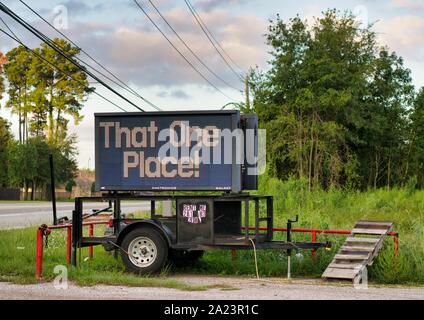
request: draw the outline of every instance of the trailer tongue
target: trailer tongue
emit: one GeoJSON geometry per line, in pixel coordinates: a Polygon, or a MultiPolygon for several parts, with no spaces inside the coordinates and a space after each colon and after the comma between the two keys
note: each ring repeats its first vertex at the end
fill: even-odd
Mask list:
{"type": "Polygon", "coordinates": [[[78,248],[95,245],[103,245],[106,250],[114,250],[120,254],[129,272],[148,273],[160,270],[168,260],[190,260],[200,257],[203,250],[218,249],[241,250],[246,249],[285,249],[290,257],[292,250],[330,247],[329,243],[291,242],[291,220],[288,224],[287,241],[273,240],[273,196],[249,194],[241,190],[257,190],[258,158],[258,130],[256,115],[242,115],[237,111],[198,111],[194,112],[166,112],[111,114],[96,114],[95,124],[96,148],[96,188],[105,193],[100,197],[76,197],[72,220],[72,265],[77,265],[78,248]],[[99,237],[84,237],[82,233],[84,203],[91,201],[104,201],[109,203],[113,209],[112,225],[107,235],[99,237]],[[150,205],[150,218],[138,219],[124,217],[121,213],[121,201],[147,201],[150,205]],[[173,204],[165,215],[165,204],[173,204]],[[172,191],[186,191],[176,194],[172,191]],[[253,224],[254,230],[248,227],[253,224]],[[188,191],[204,191],[194,193],[188,191]]]}

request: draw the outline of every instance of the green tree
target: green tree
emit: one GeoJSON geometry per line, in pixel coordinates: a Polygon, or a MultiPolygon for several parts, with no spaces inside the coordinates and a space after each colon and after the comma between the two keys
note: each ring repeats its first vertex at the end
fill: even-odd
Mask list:
{"type": "MultiPolygon", "coordinates": [[[[68,119],[64,116],[70,116],[76,124],[82,119],[80,111],[88,96],[93,90],[89,85],[86,74],[61,55],[45,44],[42,44],[40,48],[35,49],[38,54],[47,60],[54,63],[59,69],[65,71],[67,74],[53,68],[46,62],[36,57],[33,59],[30,72],[34,88],[33,95],[33,100],[37,102],[36,106],[44,106],[35,113],[39,116],[35,122],[35,129],[47,125],[47,138],[50,143],[59,143],[67,138],[67,129],[68,119]]],[[[79,54],[80,50],[62,39],[54,39],[54,43],[60,47],[68,56],[73,57],[79,54]]]]}
{"type": "MultiPolygon", "coordinates": [[[[0,101],[3,97],[3,94],[5,90],[4,75],[3,76],[4,71],[3,66],[4,65],[7,63],[7,58],[1,51],[0,54],[0,101]]],[[[0,106],[1,108],[1,104],[0,106]]]]}
{"type": "Polygon", "coordinates": [[[75,180],[70,180],[66,183],[65,188],[65,190],[70,194],[71,194],[74,186],[76,186],[75,180]]]}
{"type": "Polygon", "coordinates": [[[63,184],[74,179],[77,173],[77,163],[75,159],[75,140],[68,140],[60,146],[55,146],[49,145],[43,137],[30,137],[24,145],[15,141],[10,149],[9,174],[11,183],[16,186],[21,187],[25,189],[25,199],[28,199],[28,191],[31,187],[31,200],[35,200],[35,192],[40,191],[47,199],[50,195],[50,176],[51,178],[49,157],[51,153],[54,159],[55,181],[57,185],[63,184]]]}
{"type": "Polygon", "coordinates": [[[28,118],[30,111],[30,100],[29,98],[31,87],[29,76],[29,71],[32,59],[31,56],[23,46],[18,47],[13,49],[7,53],[8,63],[5,67],[5,71],[8,82],[8,94],[9,98],[6,103],[6,107],[11,109],[13,114],[18,115],[19,127],[19,142],[25,142],[28,137],[28,118]]]}
{"type": "Polygon", "coordinates": [[[0,117],[0,187],[8,187],[9,185],[8,169],[9,165],[9,148],[13,140],[13,136],[10,130],[10,126],[9,122],[4,119],[0,117]]]}
{"type": "Polygon", "coordinates": [[[411,120],[409,130],[406,158],[407,159],[404,171],[404,177],[412,176],[416,177],[418,185],[420,188],[424,187],[424,87],[420,89],[420,90],[415,99],[411,116],[411,120]]]}
{"type": "Polygon", "coordinates": [[[335,10],[328,10],[310,25],[298,17],[293,18],[287,23],[278,17],[269,27],[267,41],[271,48],[272,57],[269,71],[254,70],[251,76],[255,110],[258,114],[261,126],[267,129],[269,164],[270,173],[280,178],[286,178],[292,175],[307,179],[310,188],[348,186],[375,186],[388,185],[401,179],[400,167],[404,150],[405,125],[407,121],[407,111],[413,92],[409,70],[404,68],[402,59],[387,50],[378,48],[372,26],[360,26],[350,13],[341,14],[335,10]],[[377,169],[373,165],[377,157],[377,169]]]}
{"type": "Polygon", "coordinates": [[[37,151],[34,145],[30,143],[23,144],[16,142],[11,145],[10,151],[9,172],[10,180],[11,184],[17,187],[24,188],[25,191],[24,198],[26,201],[28,198],[28,190],[37,174],[37,151]]]}
{"type": "Polygon", "coordinates": [[[362,132],[361,140],[366,141],[365,146],[366,153],[361,152],[361,157],[363,164],[363,171],[368,177],[368,185],[374,187],[386,185],[389,189],[392,184],[407,182],[407,177],[403,176],[407,149],[405,143],[408,133],[408,121],[409,109],[413,102],[414,92],[410,71],[403,66],[403,59],[397,56],[394,52],[390,53],[387,48],[381,48],[373,63],[372,76],[369,83],[370,93],[367,99],[367,106],[366,117],[370,120],[362,132]]]}

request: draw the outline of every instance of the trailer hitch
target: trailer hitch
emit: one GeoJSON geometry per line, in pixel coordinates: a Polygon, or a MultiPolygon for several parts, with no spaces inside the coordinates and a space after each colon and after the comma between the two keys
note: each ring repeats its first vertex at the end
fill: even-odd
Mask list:
{"type": "Polygon", "coordinates": [[[42,224],[39,228],[42,234],[42,236],[45,240],[45,248],[48,248],[48,237],[51,233],[51,231],[46,224],[42,224]]]}

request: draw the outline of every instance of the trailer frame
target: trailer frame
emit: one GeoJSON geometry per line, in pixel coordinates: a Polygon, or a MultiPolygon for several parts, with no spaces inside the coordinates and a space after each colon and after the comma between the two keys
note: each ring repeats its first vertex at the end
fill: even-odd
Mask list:
{"type": "Polygon", "coordinates": [[[324,247],[330,247],[331,243],[309,242],[292,242],[290,237],[291,231],[291,222],[288,223],[287,237],[288,241],[279,241],[273,240],[273,197],[268,195],[251,195],[247,193],[230,193],[207,195],[190,195],[131,193],[110,192],[101,196],[91,197],[75,197],[75,206],[72,217],[72,237],[71,260],[72,265],[77,266],[77,254],[79,248],[90,246],[101,245],[110,250],[118,250],[123,239],[128,232],[140,226],[149,226],[156,229],[166,238],[169,248],[177,250],[208,250],[215,249],[244,250],[253,248],[252,240],[256,249],[276,249],[287,250],[288,256],[293,249],[309,249],[314,250],[324,247]],[[96,237],[92,236],[83,237],[83,206],[84,202],[108,202],[113,209],[113,235],[96,237]],[[179,202],[196,203],[213,203],[212,213],[209,221],[199,228],[211,229],[208,237],[203,237],[191,229],[191,225],[185,225],[179,214],[177,206],[179,202]],[[121,201],[150,201],[150,219],[139,219],[122,217],[121,210],[121,201]],[[176,204],[175,216],[167,218],[157,215],[156,208],[156,202],[170,200],[176,204]],[[229,218],[226,223],[216,224],[221,217],[215,217],[214,213],[222,206],[225,212],[230,214],[229,218]],[[254,230],[248,229],[251,211],[254,211],[254,230]],[[261,223],[266,223],[266,227],[261,227],[261,223]],[[217,233],[217,227],[219,227],[221,234],[217,233]],[[193,235],[193,240],[186,239],[193,235]],[[260,215],[265,211],[265,216],[260,215]],[[235,231],[240,227],[239,232],[235,231]],[[175,227],[171,226],[175,222],[175,227]]]}

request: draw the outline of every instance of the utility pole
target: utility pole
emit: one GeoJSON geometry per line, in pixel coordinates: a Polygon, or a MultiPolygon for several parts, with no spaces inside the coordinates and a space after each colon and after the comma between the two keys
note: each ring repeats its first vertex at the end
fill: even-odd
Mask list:
{"type": "Polygon", "coordinates": [[[246,100],[246,112],[249,113],[250,113],[251,110],[250,105],[249,88],[249,75],[247,74],[245,78],[245,84],[246,100]]]}

